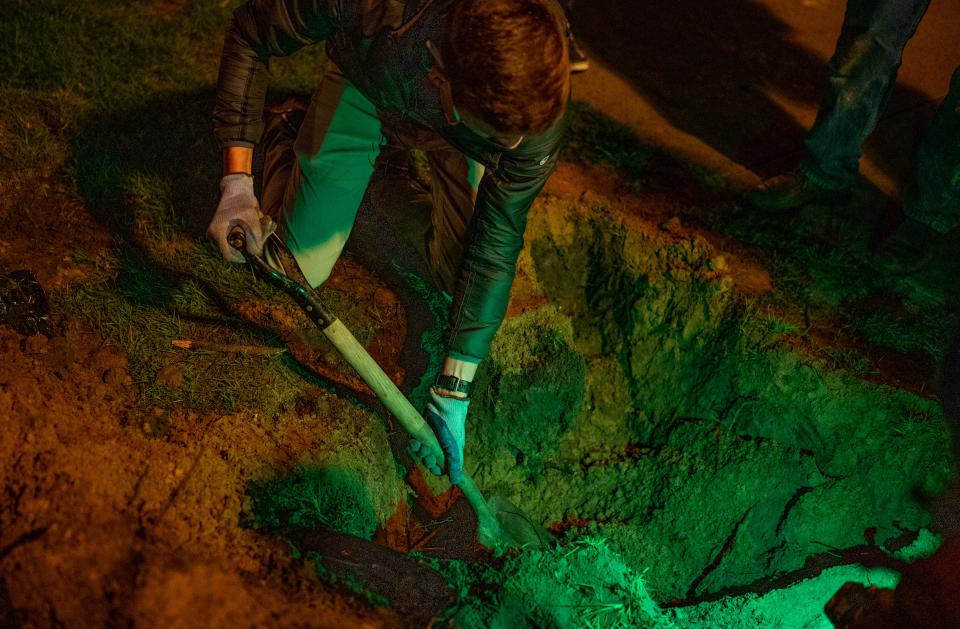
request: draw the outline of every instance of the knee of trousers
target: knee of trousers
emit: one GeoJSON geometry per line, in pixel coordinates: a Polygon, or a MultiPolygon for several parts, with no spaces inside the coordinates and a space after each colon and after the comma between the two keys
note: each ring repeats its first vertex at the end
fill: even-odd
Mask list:
{"type": "Polygon", "coordinates": [[[308,244],[301,243],[289,231],[285,231],[282,235],[284,241],[296,261],[303,275],[312,288],[316,288],[325,282],[329,277],[344,248],[348,235],[335,235],[329,238],[325,242],[308,244]]]}

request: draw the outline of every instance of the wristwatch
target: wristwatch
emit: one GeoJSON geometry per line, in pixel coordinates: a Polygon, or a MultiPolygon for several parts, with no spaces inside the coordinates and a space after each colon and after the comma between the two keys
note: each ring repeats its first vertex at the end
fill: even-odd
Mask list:
{"type": "Polygon", "coordinates": [[[438,374],[433,382],[433,386],[451,392],[461,393],[469,397],[472,387],[471,382],[452,375],[438,374]]]}

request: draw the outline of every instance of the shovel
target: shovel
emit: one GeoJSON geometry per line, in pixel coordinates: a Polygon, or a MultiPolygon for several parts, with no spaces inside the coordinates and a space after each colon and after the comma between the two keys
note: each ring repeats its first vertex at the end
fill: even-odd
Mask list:
{"type": "MultiPolygon", "coordinates": [[[[295,301],[412,437],[431,450],[442,469],[444,455],[433,431],[420,414],[341,321],[322,304],[309,286],[274,268],[261,256],[252,254],[246,250],[246,236],[242,227],[234,226],[227,237],[230,245],[242,254],[258,277],[281,289],[295,301]]],[[[542,547],[547,545],[548,536],[517,508],[501,497],[486,501],[470,475],[464,472],[459,487],[474,511],[478,521],[477,541],[491,549],[497,546],[518,547],[530,546],[542,547]]],[[[292,265],[296,264],[292,255],[278,236],[272,232],[264,245],[292,265]]]]}

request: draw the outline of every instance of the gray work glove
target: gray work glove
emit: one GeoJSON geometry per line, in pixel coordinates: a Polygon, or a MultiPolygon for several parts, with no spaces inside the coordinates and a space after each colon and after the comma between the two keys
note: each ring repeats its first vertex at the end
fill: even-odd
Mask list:
{"type": "Polygon", "coordinates": [[[221,196],[217,209],[207,229],[207,235],[216,241],[224,258],[229,261],[241,263],[245,261],[242,255],[229,244],[228,236],[231,229],[238,225],[243,228],[246,236],[246,249],[252,254],[261,255],[264,242],[276,227],[273,221],[261,213],[253,188],[253,179],[251,175],[239,173],[224,176],[220,181],[221,196]]]}

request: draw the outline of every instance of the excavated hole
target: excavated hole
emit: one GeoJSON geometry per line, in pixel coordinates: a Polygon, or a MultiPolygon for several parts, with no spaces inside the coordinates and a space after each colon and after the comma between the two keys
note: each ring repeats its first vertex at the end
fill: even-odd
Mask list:
{"type": "Polygon", "coordinates": [[[481,371],[469,429],[467,460],[481,487],[506,496],[547,529],[602,537],[646,583],[658,602],[691,601],[727,591],[747,591],[802,570],[809,559],[835,555],[842,564],[845,549],[876,546],[929,524],[929,513],[913,496],[938,491],[951,469],[945,427],[935,403],[896,389],[869,383],[782,349],[775,334],[749,310],[724,271],[725,264],[705,241],[652,232],[598,206],[588,211],[554,199],[531,216],[520,270],[550,303],[506,320],[481,371]]]}

